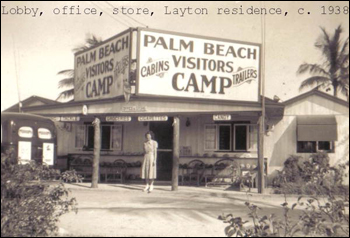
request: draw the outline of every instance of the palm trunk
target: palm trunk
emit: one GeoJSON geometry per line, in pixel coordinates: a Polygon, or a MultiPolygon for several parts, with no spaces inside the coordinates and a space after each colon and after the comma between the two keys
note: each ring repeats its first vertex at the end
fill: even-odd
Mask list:
{"type": "Polygon", "coordinates": [[[334,91],[334,97],[338,97],[338,89],[337,85],[333,85],[334,91]]]}
{"type": "Polygon", "coordinates": [[[98,188],[99,174],[99,165],[100,159],[101,141],[100,124],[100,120],[97,118],[96,118],[93,123],[94,127],[94,151],[93,164],[92,179],[92,183],[91,187],[94,188],[98,188]]]}

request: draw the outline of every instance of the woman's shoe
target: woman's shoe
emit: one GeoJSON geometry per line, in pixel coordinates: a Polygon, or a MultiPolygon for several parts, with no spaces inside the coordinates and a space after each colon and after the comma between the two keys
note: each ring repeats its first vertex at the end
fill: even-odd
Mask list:
{"type": "Polygon", "coordinates": [[[152,192],[154,190],[154,186],[152,184],[149,189],[149,192],[152,192]]]}
{"type": "Polygon", "coordinates": [[[143,188],[143,192],[149,191],[150,188],[148,184],[145,188],[144,190],[143,188]]]}

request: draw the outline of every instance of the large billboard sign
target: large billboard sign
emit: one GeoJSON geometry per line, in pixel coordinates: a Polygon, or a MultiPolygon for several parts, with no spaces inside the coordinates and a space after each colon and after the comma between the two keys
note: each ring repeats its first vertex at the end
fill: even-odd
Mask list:
{"type": "Polygon", "coordinates": [[[74,70],[75,74],[74,79],[74,83],[75,101],[83,101],[101,99],[111,98],[124,95],[126,93],[130,93],[129,76],[129,70],[131,46],[131,36],[130,29],[92,48],[82,52],[77,53],[75,56],[75,65],[74,70]]]}
{"type": "Polygon", "coordinates": [[[260,45],[219,39],[201,37],[168,32],[158,31],[147,29],[140,29],[138,35],[138,61],[137,84],[136,92],[140,95],[164,96],[203,99],[212,99],[251,102],[258,102],[260,93],[260,45]]]}

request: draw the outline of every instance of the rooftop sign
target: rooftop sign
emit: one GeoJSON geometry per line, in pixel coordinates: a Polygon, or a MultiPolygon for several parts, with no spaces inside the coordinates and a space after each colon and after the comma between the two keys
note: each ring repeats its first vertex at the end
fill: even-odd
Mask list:
{"type": "Polygon", "coordinates": [[[182,34],[158,31],[147,29],[140,29],[138,33],[138,54],[137,93],[140,95],[149,95],[179,97],[202,99],[214,99],[238,101],[255,102],[259,102],[260,68],[260,45],[256,44],[201,37],[182,34]]]}
{"type": "Polygon", "coordinates": [[[111,98],[123,95],[128,92],[130,87],[128,79],[129,79],[129,64],[130,60],[131,38],[130,29],[88,50],[80,52],[75,55],[75,65],[74,69],[75,73],[75,79],[74,96],[75,101],[81,101],[111,98]]]}

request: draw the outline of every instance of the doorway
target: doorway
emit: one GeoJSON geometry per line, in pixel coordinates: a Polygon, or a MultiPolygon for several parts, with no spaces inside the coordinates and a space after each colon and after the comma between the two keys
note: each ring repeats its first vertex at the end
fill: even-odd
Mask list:
{"type": "Polygon", "coordinates": [[[157,180],[162,181],[172,181],[172,167],[173,163],[172,159],[173,141],[173,128],[172,124],[174,119],[170,117],[168,121],[160,122],[150,122],[150,130],[154,132],[155,136],[154,140],[158,142],[157,176],[157,180]]]}

